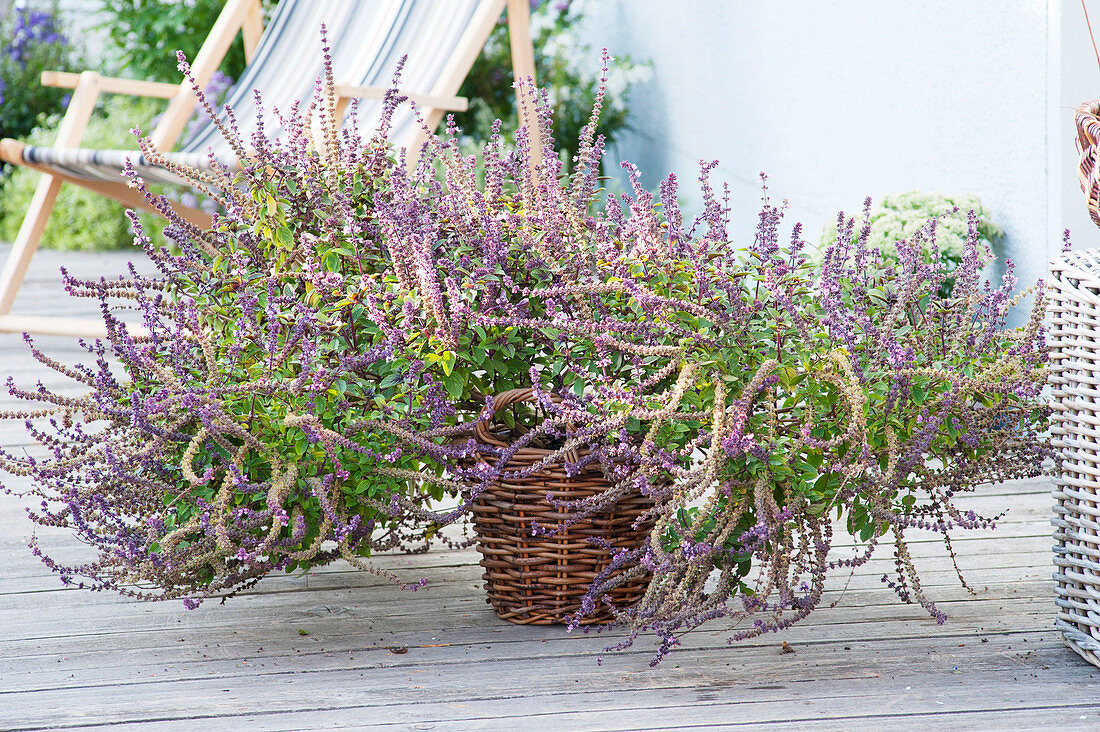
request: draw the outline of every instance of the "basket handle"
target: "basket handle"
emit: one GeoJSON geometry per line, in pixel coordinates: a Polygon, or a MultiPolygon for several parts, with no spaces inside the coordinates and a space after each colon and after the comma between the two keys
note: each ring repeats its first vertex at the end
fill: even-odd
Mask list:
{"type": "Polygon", "coordinates": [[[1100,226],[1100,163],[1097,158],[1100,144],[1100,100],[1095,100],[1081,105],[1076,109],[1075,120],[1077,131],[1076,145],[1080,155],[1079,159],[1078,176],[1081,189],[1085,196],[1091,218],[1096,225],[1100,226]]]}
{"type": "MultiPolygon", "coordinates": [[[[493,397],[494,408],[493,415],[515,403],[535,401],[535,390],[531,388],[519,388],[505,391],[493,397]]],[[[475,425],[475,433],[477,441],[499,447],[508,447],[509,443],[503,441],[498,438],[490,431],[489,427],[492,420],[478,420],[475,425]]],[[[550,394],[551,400],[556,403],[560,403],[560,398],[555,394],[550,394]]]]}

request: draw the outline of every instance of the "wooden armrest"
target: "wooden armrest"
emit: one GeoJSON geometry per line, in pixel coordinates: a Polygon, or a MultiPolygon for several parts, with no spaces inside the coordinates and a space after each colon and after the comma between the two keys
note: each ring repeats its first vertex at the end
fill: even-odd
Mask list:
{"type": "MultiPolygon", "coordinates": [[[[99,81],[99,91],[107,93],[116,93],[158,98],[171,99],[178,93],[180,86],[176,84],[100,76],[99,81]]],[[[52,87],[75,89],[80,78],[80,74],[76,73],[56,71],[43,71],[41,77],[42,85],[52,87]]]]}
{"type": "MultiPolygon", "coordinates": [[[[468,109],[468,99],[461,97],[450,97],[400,92],[418,105],[422,107],[452,111],[463,112],[468,109]]],[[[363,98],[382,99],[388,90],[380,87],[366,86],[342,85],[338,84],[334,86],[337,96],[342,99],[363,98]]]]}
{"type": "Polygon", "coordinates": [[[23,151],[25,147],[25,143],[12,139],[4,139],[0,141],[0,161],[20,166],[23,162],[23,151]]]}

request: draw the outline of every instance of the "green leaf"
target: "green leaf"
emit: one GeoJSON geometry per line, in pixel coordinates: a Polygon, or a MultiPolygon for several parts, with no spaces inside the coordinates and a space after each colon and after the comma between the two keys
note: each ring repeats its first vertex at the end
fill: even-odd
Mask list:
{"type": "Polygon", "coordinates": [[[453,372],[444,376],[443,381],[445,389],[450,397],[456,399],[460,398],[463,392],[465,385],[465,378],[461,372],[453,372]]]}
{"type": "Polygon", "coordinates": [[[288,250],[293,248],[294,239],[290,228],[284,226],[280,226],[275,231],[275,242],[280,247],[288,250]]]}
{"type": "Polygon", "coordinates": [[[439,362],[446,377],[451,376],[457,355],[451,351],[445,351],[440,355],[439,362]]]}

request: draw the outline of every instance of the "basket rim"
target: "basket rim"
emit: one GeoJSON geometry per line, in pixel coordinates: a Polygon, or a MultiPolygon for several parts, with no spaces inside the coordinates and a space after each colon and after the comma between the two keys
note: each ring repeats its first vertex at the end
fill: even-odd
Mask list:
{"type": "Polygon", "coordinates": [[[1066,278],[1077,280],[1083,285],[1089,287],[1100,287],[1100,249],[1081,249],[1061,253],[1050,258],[1048,262],[1051,274],[1057,279],[1062,280],[1066,278]]]}

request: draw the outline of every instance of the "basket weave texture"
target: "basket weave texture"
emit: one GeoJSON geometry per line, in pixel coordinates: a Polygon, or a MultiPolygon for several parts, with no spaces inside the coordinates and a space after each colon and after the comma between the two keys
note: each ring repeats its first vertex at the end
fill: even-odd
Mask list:
{"type": "MultiPolygon", "coordinates": [[[[653,525],[650,520],[635,528],[634,523],[654,503],[640,494],[623,498],[609,511],[595,514],[556,534],[532,536],[532,521],[549,530],[570,518],[570,511],[545,500],[548,494],[556,500],[574,501],[594,496],[611,487],[599,464],[590,463],[569,476],[560,463],[527,476],[489,485],[474,501],[473,514],[488,601],[500,617],[515,623],[540,625],[562,623],[581,607],[581,600],[598,573],[607,567],[616,549],[640,547],[653,525]],[[610,549],[589,540],[606,542],[610,549]]],[[[632,577],[608,593],[617,608],[629,607],[640,600],[648,586],[649,575],[632,577]]],[[[509,471],[520,470],[544,460],[553,450],[525,446],[517,451],[506,466],[509,471]]],[[[475,440],[502,448],[511,443],[502,428],[482,422],[475,429],[475,440]]],[[[493,399],[496,411],[534,397],[532,389],[517,389],[501,393],[493,399]]],[[[612,619],[611,610],[601,603],[597,612],[581,620],[582,624],[606,623],[612,619]]],[[[480,459],[495,466],[496,458],[484,455],[480,459]]],[[[578,450],[578,459],[587,453],[578,450]]]]}
{"type": "Polygon", "coordinates": [[[1094,100],[1081,105],[1076,109],[1075,119],[1077,131],[1076,145],[1080,155],[1078,173],[1080,186],[1086,197],[1088,208],[1093,222],[1100,226],[1100,166],[1097,159],[1097,149],[1100,142],[1100,100],[1094,100]]]}
{"type": "Polygon", "coordinates": [[[1090,662],[1100,667],[1100,338],[1100,251],[1085,250],[1066,253],[1049,261],[1052,275],[1050,318],[1052,425],[1053,444],[1060,456],[1061,467],[1055,481],[1054,553],[1057,624],[1067,645],[1090,662]]]}

